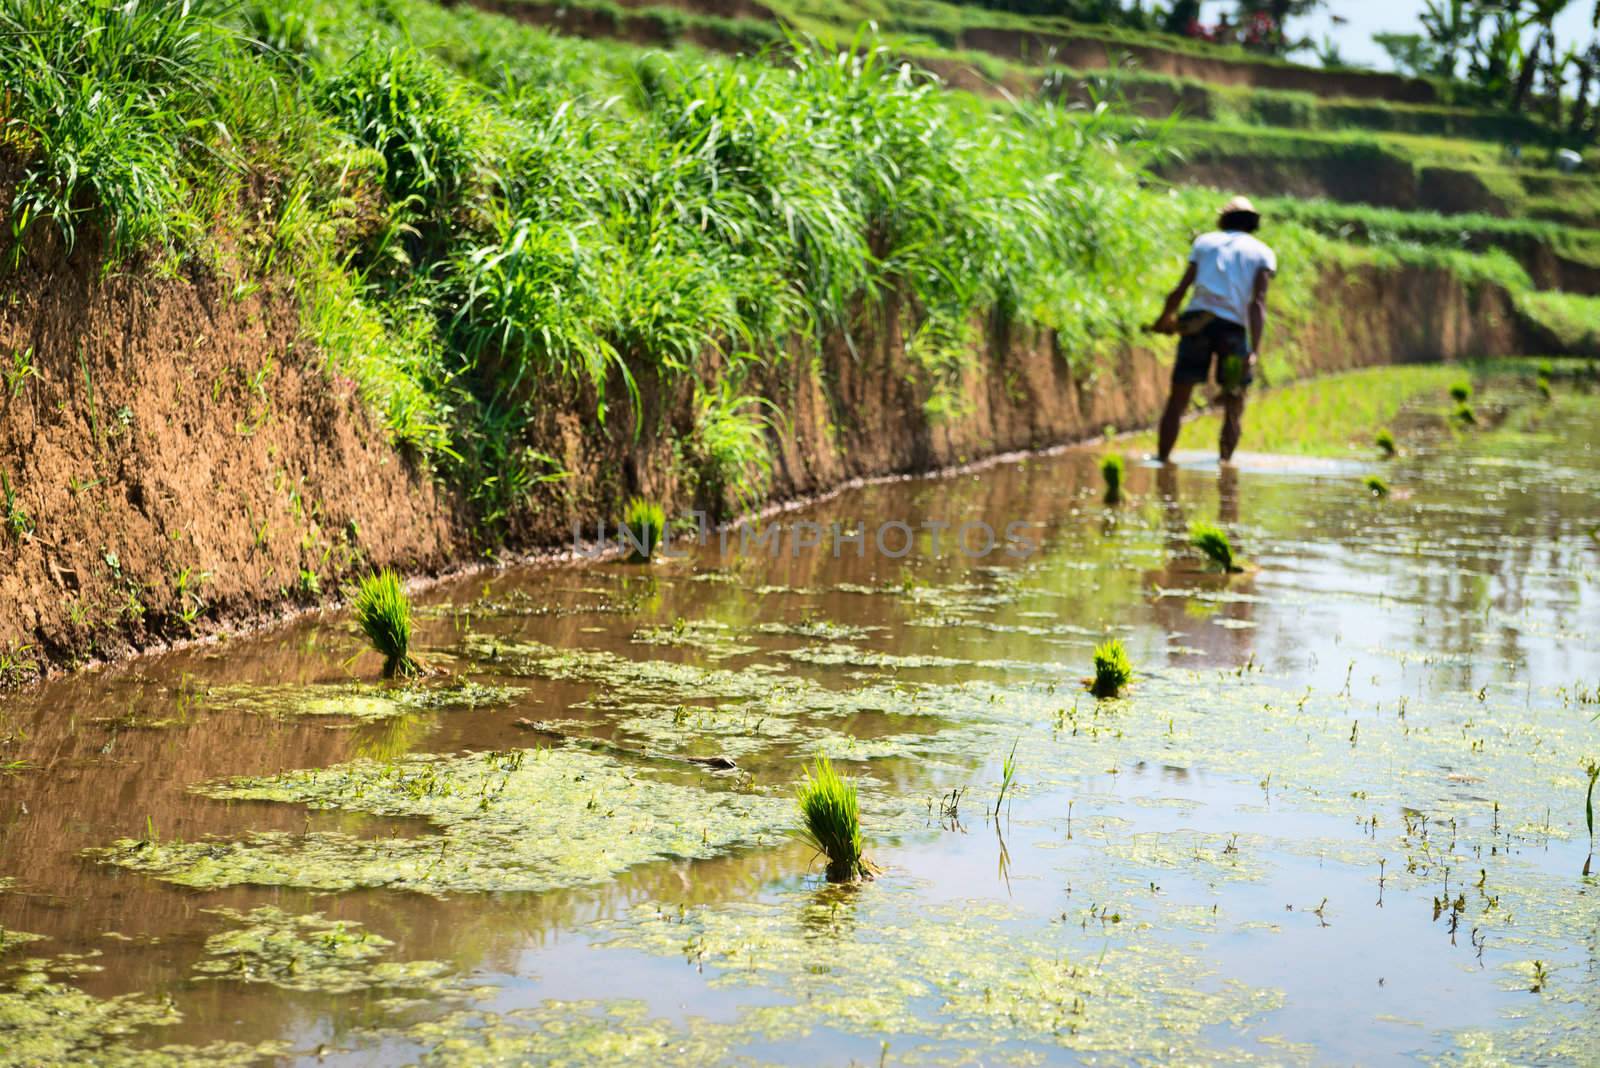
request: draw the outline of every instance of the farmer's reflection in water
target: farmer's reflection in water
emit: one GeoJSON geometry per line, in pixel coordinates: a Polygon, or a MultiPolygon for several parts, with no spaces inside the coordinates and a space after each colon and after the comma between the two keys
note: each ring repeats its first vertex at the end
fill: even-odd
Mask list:
{"type": "MultiPolygon", "coordinates": [[[[1179,493],[1179,467],[1167,463],[1155,471],[1168,561],[1163,568],[1145,571],[1142,576],[1155,619],[1168,635],[1168,662],[1184,668],[1219,666],[1235,667],[1248,661],[1253,654],[1253,599],[1245,595],[1253,594],[1254,578],[1250,570],[1229,576],[1198,558],[1190,545],[1189,526],[1192,520],[1209,518],[1204,500],[1194,501],[1187,509],[1179,493]]],[[[1217,473],[1217,523],[1229,530],[1238,522],[1240,501],[1238,469],[1223,463],[1217,473]]]]}

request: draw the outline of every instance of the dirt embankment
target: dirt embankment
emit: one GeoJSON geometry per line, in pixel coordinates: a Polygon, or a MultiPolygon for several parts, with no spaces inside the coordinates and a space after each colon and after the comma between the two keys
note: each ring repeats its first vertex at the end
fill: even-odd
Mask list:
{"type": "MultiPolygon", "coordinates": [[[[265,291],[247,293],[208,273],[170,279],[101,274],[92,255],[42,257],[0,280],[0,354],[9,370],[27,353],[32,372],[7,378],[0,398],[0,464],[11,492],[0,539],[0,649],[7,683],[26,679],[25,661],[52,668],[113,657],[326,599],[350,573],[385,564],[426,573],[475,558],[453,498],[388,446],[348,380],[328,374],[301,334],[290,297],[265,291]]],[[[905,352],[892,310],[856,331],[853,348],[834,338],[819,357],[775,361],[762,387],[785,417],[775,449],[774,498],[822,492],[854,477],[918,471],[1150,424],[1164,401],[1166,352],[1125,345],[1099,373],[1078,374],[1049,333],[992,327],[955,388],[957,415],[929,415],[930,387],[905,352]]],[[[642,406],[597,428],[590,395],[541,391],[544,413],[533,444],[560,459],[572,477],[543,488],[509,529],[510,544],[524,549],[567,544],[574,524],[614,516],[625,495],[644,492],[678,511],[694,503],[680,448],[693,426],[688,384],[640,382],[642,406]]],[[[1328,305],[1292,335],[1304,374],[1365,364],[1523,351],[1531,346],[1505,293],[1469,288],[1443,272],[1341,273],[1327,278],[1328,305]]]]}
{"type": "Polygon", "coordinates": [[[373,561],[424,569],[441,567],[458,552],[450,508],[429,480],[390,447],[348,380],[324,372],[319,356],[300,340],[294,301],[288,295],[241,289],[212,273],[166,278],[137,273],[104,275],[90,249],[69,257],[46,248],[0,280],[0,472],[9,491],[0,498],[0,667],[0,684],[23,676],[28,661],[58,665],[119,655],[321,598],[354,568],[373,561]]]}

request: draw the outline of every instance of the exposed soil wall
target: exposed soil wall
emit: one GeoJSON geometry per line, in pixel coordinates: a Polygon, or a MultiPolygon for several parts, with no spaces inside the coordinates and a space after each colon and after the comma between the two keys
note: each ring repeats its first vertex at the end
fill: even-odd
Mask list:
{"type": "Polygon", "coordinates": [[[32,373],[14,375],[0,394],[0,469],[14,494],[0,538],[0,655],[66,666],[87,658],[114,658],[148,645],[315,600],[353,568],[374,561],[421,569],[438,568],[454,557],[457,545],[450,507],[428,479],[390,448],[349,381],[325,373],[318,355],[301,341],[293,299],[284,294],[239,292],[215,274],[160,279],[143,273],[103,276],[91,249],[68,258],[46,248],[0,281],[0,367],[31,361],[32,373]]]}
{"type": "MultiPolygon", "coordinates": [[[[0,282],[0,355],[31,350],[35,372],[0,397],[0,461],[26,523],[0,537],[0,652],[13,658],[6,681],[21,681],[20,659],[55,668],[106,658],[324,599],[354,571],[392,563],[412,573],[437,571],[476,556],[451,497],[387,445],[348,381],[330,375],[303,341],[290,296],[264,291],[239,296],[228,281],[204,274],[166,279],[100,275],[91,255],[38,257],[0,282]]],[[[906,355],[892,309],[856,330],[853,348],[835,338],[817,355],[774,362],[761,386],[785,417],[775,444],[774,497],[787,498],[827,490],[850,478],[924,470],[1150,424],[1164,401],[1168,347],[1123,346],[1098,373],[1078,374],[1049,333],[987,326],[981,349],[955,384],[956,415],[931,416],[927,379],[906,355]]],[[[542,489],[509,529],[509,543],[523,549],[567,544],[574,522],[614,516],[625,495],[645,492],[676,510],[695,504],[681,449],[693,422],[689,386],[640,381],[641,407],[595,426],[592,395],[548,392],[534,445],[560,459],[573,476],[542,489]]],[[[1371,363],[1531,351],[1546,341],[1524,333],[1506,293],[1470,288],[1440,271],[1412,270],[1395,273],[1339,272],[1326,279],[1327,307],[1276,342],[1299,353],[1297,373],[1311,374],[1371,363]]]]}

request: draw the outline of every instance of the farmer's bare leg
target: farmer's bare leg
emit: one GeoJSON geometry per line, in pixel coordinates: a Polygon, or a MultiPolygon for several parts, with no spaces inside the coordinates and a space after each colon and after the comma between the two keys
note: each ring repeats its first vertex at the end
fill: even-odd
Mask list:
{"type": "Polygon", "coordinates": [[[1178,438],[1182,418],[1189,406],[1194,384],[1188,383],[1172,382],[1168,401],[1159,425],[1158,450],[1158,459],[1163,463],[1167,462],[1178,438]]]}
{"type": "Polygon", "coordinates": [[[1224,393],[1221,399],[1223,418],[1219,441],[1219,450],[1221,461],[1226,462],[1230,460],[1239,442],[1242,432],[1242,417],[1245,404],[1245,393],[1242,389],[1224,393]]]}

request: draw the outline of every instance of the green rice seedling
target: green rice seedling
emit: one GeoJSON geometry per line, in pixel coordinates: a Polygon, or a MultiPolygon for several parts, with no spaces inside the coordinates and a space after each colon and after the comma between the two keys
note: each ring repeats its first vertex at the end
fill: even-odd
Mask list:
{"type": "Polygon", "coordinates": [[[627,502],[623,515],[619,536],[624,544],[632,546],[630,558],[636,562],[648,561],[659,545],[665,528],[665,512],[661,505],[636,495],[627,502]]]}
{"type": "Polygon", "coordinates": [[[1540,376],[1536,382],[1536,387],[1542,398],[1548,400],[1552,394],[1552,390],[1550,381],[1548,377],[1540,376]]]}
{"type": "Polygon", "coordinates": [[[1554,365],[1548,360],[1543,360],[1537,365],[1536,372],[1537,377],[1543,379],[1548,379],[1552,377],[1554,373],[1554,365]]]}
{"type": "Polygon", "coordinates": [[[1125,474],[1125,463],[1122,455],[1113,453],[1106,456],[1102,461],[1100,470],[1106,486],[1104,496],[1105,504],[1118,504],[1122,497],[1122,490],[1125,474]]]}
{"type": "Polygon", "coordinates": [[[1016,756],[1016,750],[1018,742],[1014,742],[1012,749],[1002,763],[1002,781],[994,811],[995,818],[997,819],[1006,795],[1014,780],[1017,769],[1016,756]]]}
{"type": "Polygon", "coordinates": [[[1472,397],[1472,387],[1469,381],[1461,380],[1452,385],[1449,390],[1450,397],[1459,404],[1466,404],[1472,397]]]}
{"type": "Polygon", "coordinates": [[[386,568],[360,580],[354,601],[354,611],[357,621],[373,646],[384,658],[383,678],[416,676],[422,673],[421,665],[409,655],[408,649],[411,631],[411,606],[397,575],[392,569],[386,568]]]}
{"type": "Polygon", "coordinates": [[[1098,698],[1110,698],[1118,696],[1123,688],[1130,682],[1133,674],[1131,663],[1121,639],[1110,639],[1095,647],[1093,654],[1094,675],[1089,684],[1090,692],[1098,698]]]}
{"type": "Polygon", "coordinates": [[[1475,413],[1470,404],[1465,402],[1459,402],[1453,411],[1451,418],[1462,425],[1476,425],[1477,421],[1475,413]]]}
{"type": "Polygon", "coordinates": [[[1375,437],[1375,445],[1386,458],[1392,458],[1398,454],[1398,448],[1396,440],[1390,430],[1385,428],[1379,430],[1375,437]]]}
{"type": "Polygon", "coordinates": [[[1211,523],[1197,520],[1191,524],[1189,531],[1191,544],[1202,552],[1212,562],[1228,573],[1235,573],[1242,570],[1237,564],[1229,538],[1222,529],[1211,523]]]}
{"type": "Polygon", "coordinates": [[[1365,480],[1365,488],[1376,498],[1387,498],[1390,493],[1390,488],[1387,482],[1381,477],[1377,475],[1370,475],[1365,480]]]}
{"type": "Polygon", "coordinates": [[[802,820],[801,836],[827,859],[826,877],[832,882],[847,882],[873,877],[873,868],[864,856],[856,785],[835,773],[826,755],[819,753],[798,791],[797,798],[802,820]]]}
{"type": "Polygon", "coordinates": [[[1600,761],[1591,761],[1585,766],[1589,778],[1586,799],[1586,823],[1588,831],[1590,848],[1583,871],[1585,877],[1590,874],[1593,857],[1595,833],[1595,813],[1594,802],[1597,783],[1600,783],[1600,761]]]}

